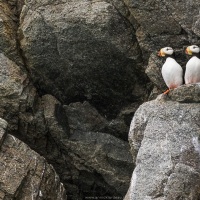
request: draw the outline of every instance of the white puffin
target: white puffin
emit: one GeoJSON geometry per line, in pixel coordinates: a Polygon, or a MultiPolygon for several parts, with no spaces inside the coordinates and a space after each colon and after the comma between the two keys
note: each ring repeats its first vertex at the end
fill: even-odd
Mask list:
{"type": "Polygon", "coordinates": [[[162,67],[162,75],[164,80],[166,84],[169,89],[163,93],[166,94],[170,91],[170,90],[178,87],[183,84],[183,70],[181,66],[177,63],[173,56],[174,52],[172,48],[170,47],[167,47],[163,48],[159,51],[158,56],[165,57],[166,57],[166,60],[162,67]]]}
{"type": "Polygon", "coordinates": [[[195,45],[191,45],[186,48],[185,53],[192,56],[192,58],[188,61],[186,65],[185,78],[185,84],[189,84],[196,83],[200,82],[200,62],[199,55],[200,49],[199,47],[195,45]]]}

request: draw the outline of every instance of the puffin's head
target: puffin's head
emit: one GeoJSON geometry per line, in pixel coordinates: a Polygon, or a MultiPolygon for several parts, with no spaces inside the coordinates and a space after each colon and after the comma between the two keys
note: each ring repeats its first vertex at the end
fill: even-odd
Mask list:
{"type": "Polygon", "coordinates": [[[186,54],[191,55],[196,54],[194,53],[198,54],[200,52],[200,48],[196,45],[190,45],[192,46],[188,46],[185,51],[186,54]]]}
{"type": "Polygon", "coordinates": [[[165,47],[159,50],[161,51],[158,52],[158,56],[159,56],[163,57],[172,55],[174,51],[173,50],[171,47],[165,47]]]}

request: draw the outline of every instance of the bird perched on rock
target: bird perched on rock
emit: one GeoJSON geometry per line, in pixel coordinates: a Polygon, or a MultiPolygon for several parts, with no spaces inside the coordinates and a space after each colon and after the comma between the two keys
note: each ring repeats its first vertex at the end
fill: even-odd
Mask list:
{"type": "Polygon", "coordinates": [[[186,65],[185,78],[185,84],[197,83],[200,82],[200,62],[199,55],[200,49],[199,47],[195,45],[191,45],[186,48],[185,53],[193,57],[188,61],[186,65]]]}
{"type": "Polygon", "coordinates": [[[183,84],[183,71],[182,67],[178,64],[174,58],[174,52],[172,48],[170,47],[167,47],[163,48],[159,51],[158,56],[165,57],[166,57],[166,60],[162,67],[162,75],[164,80],[166,84],[169,89],[168,90],[163,93],[166,94],[170,91],[170,89],[178,88],[177,87],[183,84]]]}

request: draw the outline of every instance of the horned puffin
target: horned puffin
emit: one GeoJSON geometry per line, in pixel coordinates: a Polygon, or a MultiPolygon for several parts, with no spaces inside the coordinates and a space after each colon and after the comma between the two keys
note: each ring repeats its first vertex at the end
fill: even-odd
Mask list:
{"type": "Polygon", "coordinates": [[[166,84],[169,89],[164,92],[164,94],[167,94],[170,90],[171,89],[177,88],[179,86],[183,84],[183,71],[182,67],[178,64],[174,58],[174,52],[172,48],[170,47],[165,47],[159,50],[158,56],[165,57],[166,57],[166,60],[162,67],[162,71],[161,72],[164,80],[166,84]]]}
{"type": "Polygon", "coordinates": [[[195,45],[191,45],[186,48],[185,53],[193,57],[188,61],[186,65],[185,78],[185,84],[189,84],[196,83],[200,82],[200,62],[199,55],[200,49],[199,47],[195,45]]]}

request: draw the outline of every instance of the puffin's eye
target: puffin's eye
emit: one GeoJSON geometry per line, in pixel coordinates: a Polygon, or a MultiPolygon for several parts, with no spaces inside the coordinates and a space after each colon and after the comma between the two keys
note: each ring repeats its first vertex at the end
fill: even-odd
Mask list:
{"type": "Polygon", "coordinates": [[[193,46],[193,49],[198,48],[198,46],[193,46]]]}
{"type": "Polygon", "coordinates": [[[166,48],[167,52],[169,50],[173,50],[170,48],[166,48]]]}

